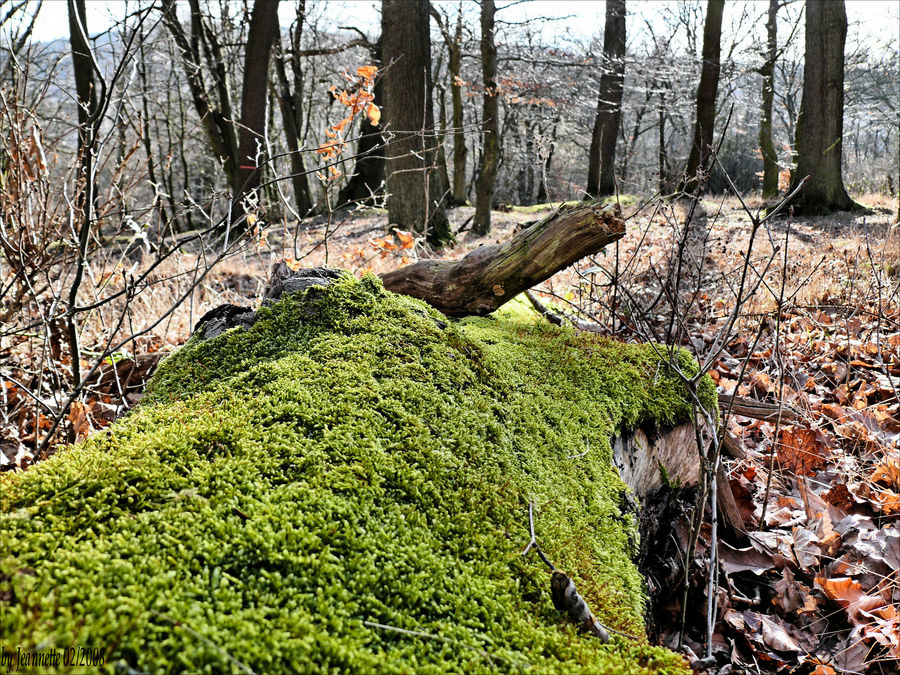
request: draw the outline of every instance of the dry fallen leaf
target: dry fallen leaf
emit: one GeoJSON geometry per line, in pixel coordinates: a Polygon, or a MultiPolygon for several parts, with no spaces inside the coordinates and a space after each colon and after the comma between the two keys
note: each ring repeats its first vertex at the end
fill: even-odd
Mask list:
{"type": "Polygon", "coordinates": [[[71,423],[77,438],[82,439],[87,437],[93,429],[92,428],[88,414],[88,409],[86,405],[79,401],[74,401],[71,405],[67,418],[71,423]]]}
{"type": "Polygon", "coordinates": [[[410,232],[397,229],[398,228],[392,228],[401,243],[400,249],[407,249],[411,248],[415,246],[415,239],[414,235],[410,232]]]}
{"type": "Polygon", "coordinates": [[[811,594],[811,590],[803,584],[796,581],[789,567],[785,567],[782,572],[782,578],[774,584],[775,596],[771,601],[785,613],[802,613],[815,611],[817,606],[815,598],[811,594]]]}
{"type": "Polygon", "coordinates": [[[728,575],[743,571],[750,571],[757,575],[760,575],[775,567],[774,562],[771,554],[756,549],[752,547],[737,549],[731,546],[726,542],[720,541],[719,550],[720,560],[728,575]]]}
{"type": "Polygon", "coordinates": [[[818,575],[815,580],[816,586],[825,593],[828,598],[836,602],[844,608],[850,620],[856,625],[866,624],[865,617],[861,616],[861,611],[870,611],[883,605],[885,600],[878,596],[867,595],[860,583],[848,577],[841,577],[829,579],[818,575]]]}
{"type": "Polygon", "coordinates": [[[778,447],[778,460],[782,467],[797,474],[810,476],[815,475],[816,470],[824,467],[827,459],[831,454],[828,442],[822,432],[806,427],[786,427],[780,431],[778,447]]]}
{"type": "Polygon", "coordinates": [[[896,491],[900,491],[900,460],[891,458],[878,465],[869,478],[873,482],[880,482],[892,488],[896,491]]]}

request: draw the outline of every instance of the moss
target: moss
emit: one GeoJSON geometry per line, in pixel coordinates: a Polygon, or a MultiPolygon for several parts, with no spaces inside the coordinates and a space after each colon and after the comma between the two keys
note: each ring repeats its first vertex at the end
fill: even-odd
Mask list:
{"type": "Polygon", "coordinates": [[[642,633],[643,587],[631,557],[637,525],[619,504],[624,486],[611,466],[609,438],[616,428],[649,421],[667,425],[687,418],[690,410],[653,350],[563,331],[512,315],[451,324],[423,303],[386,292],[377,279],[345,277],[326,291],[318,288],[262,309],[256,325],[204,342],[193,339],[161,366],[140,409],[113,427],[20,474],[2,476],[0,511],[0,627],[5,643],[26,649],[86,645],[104,649],[107,671],[121,664],[140,671],[373,672],[509,671],[548,672],[683,672],[684,662],[670,651],[617,637],[608,646],[576,633],[551,606],[548,571],[534,558],[519,555],[528,540],[527,503],[535,502],[537,531],[548,557],[572,576],[602,622],[627,632],[642,633]],[[373,622],[420,633],[403,633],[364,623],[373,622]]]}

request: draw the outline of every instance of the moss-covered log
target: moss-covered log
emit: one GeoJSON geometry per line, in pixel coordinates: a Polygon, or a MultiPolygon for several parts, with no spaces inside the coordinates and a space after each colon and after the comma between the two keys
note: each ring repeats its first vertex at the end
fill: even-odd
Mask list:
{"type": "Polygon", "coordinates": [[[522,292],[540,283],[584,257],[595,253],[625,234],[625,223],[618,205],[593,203],[562,207],[551,215],[525,229],[503,244],[482,246],[458,261],[426,260],[387,273],[381,277],[387,289],[424,300],[449,316],[486,315],[522,292]]]}
{"type": "Polygon", "coordinates": [[[237,327],[203,340],[202,331],[160,366],[139,409],[110,428],[21,473],[0,475],[0,627],[4,649],[100,648],[106,670],[128,672],[681,672],[687,669],[679,655],[616,635],[609,644],[577,633],[550,601],[550,571],[533,555],[520,554],[529,540],[528,503],[534,503],[536,531],[542,549],[575,583],[599,620],[610,627],[642,636],[645,597],[633,557],[637,551],[637,520],[625,485],[613,466],[610,439],[621,430],[647,425],[666,428],[689,419],[680,384],[650,348],[619,344],[509,314],[454,323],[418,300],[387,292],[377,279],[344,276],[271,301],[237,327]]]}

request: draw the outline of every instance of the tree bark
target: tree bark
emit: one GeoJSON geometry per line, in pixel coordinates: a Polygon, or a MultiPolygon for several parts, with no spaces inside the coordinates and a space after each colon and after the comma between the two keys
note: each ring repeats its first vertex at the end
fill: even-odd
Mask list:
{"type": "Polygon", "coordinates": [[[482,126],[483,147],[476,190],[476,200],[473,230],[478,236],[490,233],[491,213],[499,156],[498,127],[499,109],[497,86],[497,53],[494,37],[494,24],[495,6],[493,0],[481,0],[481,49],[483,84],[484,88],[482,126]]]}
{"type": "Polygon", "coordinates": [[[772,122],[774,91],[774,72],[777,55],[777,13],[781,0],[770,0],[766,27],[767,31],[767,44],[766,59],[759,71],[762,77],[762,102],[759,126],[759,146],[763,161],[763,171],[762,194],[765,199],[772,199],[778,196],[778,170],[777,155],[772,138],[772,122]]]}
{"type": "Polygon", "coordinates": [[[542,160],[542,167],[540,181],[536,197],[536,203],[546,203],[548,199],[548,193],[547,188],[548,176],[556,146],[556,136],[560,119],[558,115],[553,121],[549,144],[546,154],[542,160]]]}
{"type": "Polygon", "coordinates": [[[625,138],[623,152],[624,156],[622,161],[621,176],[622,182],[628,179],[630,161],[634,154],[636,145],[639,138],[647,129],[642,129],[641,125],[651,100],[653,94],[652,87],[647,86],[643,100],[635,113],[635,118],[633,127],[630,135],[625,138]]]}
{"type": "Polygon", "coordinates": [[[455,33],[452,42],[452,48],[448,44],[449,54],[449,72],[451,79],[451,93],[453,136],[454,143],[453,158],[453,189],[452,193],[454,204],[465,204],[467,196],[466,165],[468,150],[465,141],[461,76],[462,18],[462,6],[460,6],[455,33]]]}
{"type": "Polygon", "coordinates": [[[602,67],[597,109],[590,148],[587,187],[588,198],[604,197],[615,193],[615,154],[620,122],[625,66],[626,28],[626,0],[607,0],[606,5],[602,67]]]}
{"type": "MultiPolygon", "coordinates": [[[[78,147],[79,173],[75,195],[73,224],[77,232],[78,255],[74,278],[70,283],[68,300],[70,309],[75,307],[79,288],[83,278],[87,250],[94,217],[94,202],[96,189],[94,155],[100,123],[101,112],[94,79],[95,62],[88,42],[85,0],[69,0],[67,5],[74,78],[76,87],[78,115],[78,147]]],[[[74,316],[70,313],[66,323],[69,342],[72,374],[75,387],[81,385],[80,354],[78,331],[74,316]]]]}
{"type": "MultiPolygon", "coordinates": [[[[141,139],[147,158],[147,167],[148,177],[152,185],[162,185],[156,174],[156,161],[153,151],[153,145],[151,136],[153,128],[148,99],[149,88],[148,83],[148,61],[145,51],[145,37],[143,25],[140,25],[140,38],[138,42],[139,56],[136,65],[137,73],[140,79],[141,89],[141,105],[140,116],[143,126],[143,131],[141,139]]],[[[163,202],[163,197],[157,193],[154,203],[159,215],[159,230],[165,232],[169,227],[175,232],[180,232],[179,221],[176,217],[170,220],[163,202]]],[[[167,193],[170,203],[173,198],[171,193],[167,193]]],[[[177,213],[177,209],[173,209],[173,213],[177,213]]]]}
{"type": "Polygon", "coordinates": [[[87,227],[92,219],[94,181],[90,179],[93,172],[93,155],[91,151],[95,140],[96,118],[99,105],[94,79],[93,64],[89,45],[86,38],[87,26],[85,0],[68,0],[68,17],[70,32],[70,44],[73,61],[73,73],[76,87],[78,120],[78,154],[80,165],[80,174],[85,183],[85,188],[76,192],[75,205],[76,215],[87,227]]]}
{"type": "Polygon", "coordinates": [[[718,84],[720,72],[721,44],[721,28],[724,9],[724,0],[708,0],[703,39],[701,76],[696,95],[696,116],[690,153],[680,189],[689,192],[697,188],[698,182],[697,177],[698,171],[705,173],[709,168],[710,152],[713,141],[718,84]]]}
{"type": "Polygon", "coordinates": [[[658,122],[657,157],[658,179],[658,188],[659,192],[664,194],[668,185],[668,179],[666,167],[667,160],[665,136],[666,108],[666,96],[664,92],[660,92],[658,99],[658,122]]]}
{"type": "MultiPolygon", "coordinates": [[[[452,195],[451,186],[445,150],[445,143],[447,132],[446,99],[446,89],[443,83],[435,84],[437,92],[437,97],[439,114],[438,123],[438,138],[436,158],[441,184],[441,190],[449,195],[448,203],[452,202],[452,195]]],[[[437,75],[440,63],[437,63],[435,70],[435,75],[437,75]]]]}
{"type": "Polygon", "coordinates": [[[424,232],[429,243],[438,247],[453,240],[446,214],[443,197],[439,192],[439,179],[435,171],[434,124],[432,92],[429,23],[430,3],[426,0],[411,3],[404,0],[382,0],[382,58],[387,67],[384,76],[384,103],[383,118],[395,138],[386,146],[386,163],[389,219],[392,224],[419,232],[424,232]]]}
{"type": "Polygon", "coordinates": [[[255,0],[250,18],[245,55],[242,89],[241,114],[241,123],[239,128],[238,163],[236,178],[235,203],[248,193],[259,187],[262,167],[265,161],[267,92],[269,57],[274,39],[278,32],[278,0],[255,0]]]}
{"type": "Polygon", "coordinates": [[[448,316],[481,315],[488,314],[518,294],[543,281],[587,255],[591,255],[625,235],[625,223],[618,205],[612,204],[602,207],[596,203],[564,207],[518,234],[504,244],[481,246],[458,261],[427,260],[384,274],[382,278],[386,289],[425,300],[448,316]]]}
{"type": "Polygon", "coordinates": [[[823,214],[835,211],[850,211],[864,208],[849,197],[844,186],[841,169],[842,165],[844,49],[847,31],[847,19],[843,0],[834,0],[827,2],[806,2],[804,77],[801,103],[796,130],[797,165],[792,175],[791,189],[795,188],[805,176],[811,176],[809,181],[793,202],[794,213],[823,214]]]}

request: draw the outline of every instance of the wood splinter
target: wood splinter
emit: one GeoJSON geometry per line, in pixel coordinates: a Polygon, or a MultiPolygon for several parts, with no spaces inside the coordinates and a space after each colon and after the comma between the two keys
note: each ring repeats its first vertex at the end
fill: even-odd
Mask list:
{"type": "Polygon", "coordinates": [[[551,576],[551,595],[553,603],[557,610],[566,612],[571,620],[577,624],[585,632],[595,636],[605,643],[609,641],[610,637],[609,633],[606,629],[593,615],[589,607],[578,591],[573,581],[562,571],[554,569],[551,576]]]}
{"type": "Polygon", "coordinates": [[[610,631],[632,639],[637,637],[605,626],[595,618],[586,602],[579,593],[574,583],[567,575],[552,564],[541,549],[536,538],[533,513],[533,502],[529,502],[529,523],[531,539],[521,555],[525,556],[533,548],[551,571],[551,598],[556,609],[567,613],[568,617],[579,626],[582,631],[596,637],[605,643],[610,641],[610,631]]]}

